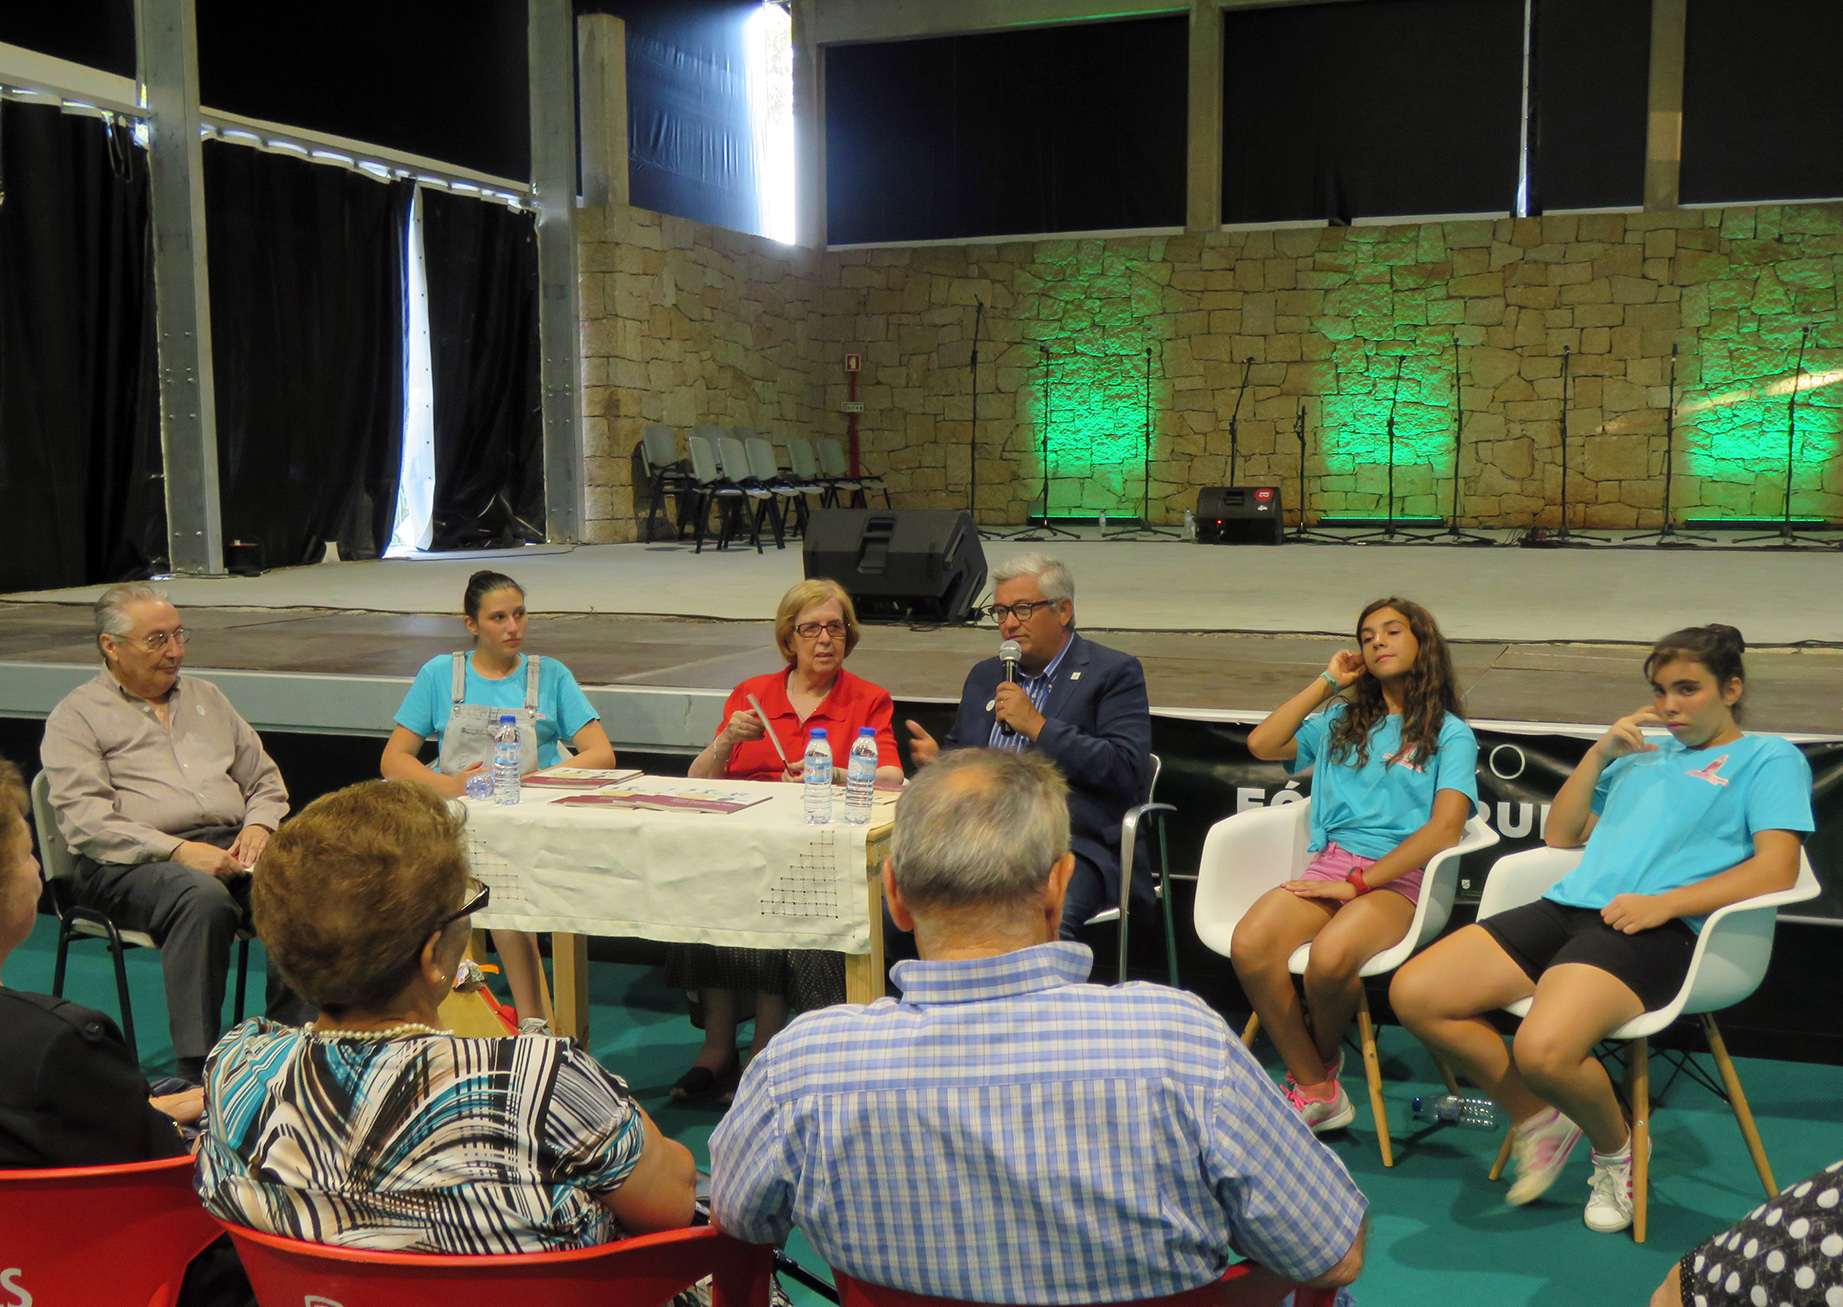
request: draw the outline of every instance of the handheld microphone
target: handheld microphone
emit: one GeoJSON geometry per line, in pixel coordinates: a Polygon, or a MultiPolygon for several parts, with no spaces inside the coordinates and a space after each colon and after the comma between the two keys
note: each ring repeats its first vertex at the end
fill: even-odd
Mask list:
{"type": "MultiPolygon", "coordinates": [[[[1017,672],[1021,658],[1021,646],[1014,640],[1005,640],[1000,645],[998,655],[1001,662],[1002,681],[1015,683],[1017,679],[1017,672]]],[[[1009,723],[1001,723],[1001,734],[1008,737],[1016,733],[1009,723]]]]}

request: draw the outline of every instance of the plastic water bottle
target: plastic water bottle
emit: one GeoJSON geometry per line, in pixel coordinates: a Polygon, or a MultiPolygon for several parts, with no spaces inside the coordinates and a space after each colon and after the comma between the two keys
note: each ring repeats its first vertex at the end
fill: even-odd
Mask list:
{"type": "Polygon", "coordinates": [[[868,824],[872,805],[879,754],[874,727],[861,727],[850,751],[846,782],[845,821],[854,824],[868,824]]]}
{"type": "Polygon", "coordinates": [[[824,824],[831,821],[833,801],[832,782],[833,755],[824,728],[814,728],[811,733],[803,762],[804,809],[806,821],[810,824],[824,824]]]}
{"type": "Polygon", "coordinates": [[[497,805],[516,805],[520,800],[521,770],[520,745],[516,717],[510,713],[501,715],[494,733],[493,800],[497,805]]]}
{"type": "Polygon", "coordinates": [[[1183,536],[1185,540],[1194,541],[1196,537],[1196,526],[1195,513],[1187,507],[1184,514],[1183,536]]]}
{"type": "Polygon", "coordinates": [[[1415,1097],[1412,1101],[1412,1114],[1416,1119],[1436,1125],[1461,1127],[1492,1131],[1501,1130],[1505,1123],[1504,1115],[1496,1103],[1487,1097],[1445,1094],[1440,1096],[1415,1097]]]}

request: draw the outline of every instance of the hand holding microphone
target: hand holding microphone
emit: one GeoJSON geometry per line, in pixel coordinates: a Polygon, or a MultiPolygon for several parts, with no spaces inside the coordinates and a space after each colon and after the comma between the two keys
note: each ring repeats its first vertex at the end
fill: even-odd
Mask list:
{"type": "MultiPolygon", "coordinates": [[[[1021,659],[1021,646],[1014,640],[1007,639],[1001,643],[998,654],[1001,664],[1001,683],[1016,683],[1018,669],[1021,659]]],[[[1016,733],[1011,724],[1007,721],[1001,723],[1001,734],[1007,738],[1016,733]]]]}

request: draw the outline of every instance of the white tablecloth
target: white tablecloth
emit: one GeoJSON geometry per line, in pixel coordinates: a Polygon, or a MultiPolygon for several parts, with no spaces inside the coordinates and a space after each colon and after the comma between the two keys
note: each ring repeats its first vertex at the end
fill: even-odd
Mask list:
{"type": "MultiPolygon", "coordinates": [[[[578,807],[547,802],[560,792],[526,787],[517,806],[467,803],[467,847],[475,875],[492,888],[490,907],[475,918],[477,927],[642,937],[656,940],[767,948],[817,948],[862,955],[871,951],[866,882],[866,827],[837,820],[823,826],[805,823],[800,786],[776,782],[699,781],[651,777],[622,786],[660,791],[746,790],[767,800],[739,812],[718,815],[578,807]]],[[[871,823],[888,821],[890,807],[881,801],[871,823]]]]}

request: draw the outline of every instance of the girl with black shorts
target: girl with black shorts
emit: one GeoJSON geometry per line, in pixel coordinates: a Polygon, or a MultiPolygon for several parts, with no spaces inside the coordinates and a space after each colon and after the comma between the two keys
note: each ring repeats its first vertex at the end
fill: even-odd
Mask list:
{"type": "Polygon", "coordinates": [[[1439,941],[1398,971],[1390,997],[1398,1017],[1430,1050],[1484,1089],[1510,1114],[1515,1130],[1512,1205],[1529,1202],[1550,1188],[1583,1131],[1592,1143],[1594,1171],[1584,1221],[1598,1232],[1624,1229],[1632,1219],[1630,1131],[1610,1080],[1591,1050],[1599,1041],[1642,1013],[1668,1005],[1686,977],[1701,921],[1718,908],[1795,884],[1803,836],[1813,831],[1810,766],[1791,744],[1777,737],[1746,735],[1736,725],[1744,683],[1741,634],[1730,626],[1681,629],[1656,644],[1644,663],[1655,702],[1619,720],[1590,748],[1551,806],[1544,837],[1550,848],[1586,848],[1580,864],[1536,902],[1491,917],[1439,941]],[[1485,1014],[1528,997],[1534,1001],[1508,1049],[1485,1014]],[[1647,739],[1644,726],[1665,726],[1669,739],[1647,739]]]}

